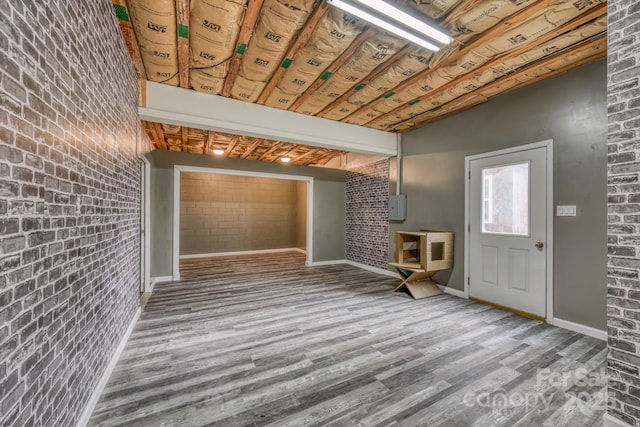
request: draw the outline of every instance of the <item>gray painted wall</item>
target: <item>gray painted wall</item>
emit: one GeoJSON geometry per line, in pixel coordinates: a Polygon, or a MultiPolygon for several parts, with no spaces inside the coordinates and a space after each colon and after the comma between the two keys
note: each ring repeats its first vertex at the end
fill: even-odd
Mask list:
{"type": "Polygon", "coordinates": [[[173,166],[178,165],[292,175],[314,177],[313,193],[314,206],[313,241],[313,262],[345,259],[345,172],[339,170],[254,161],[232,158],[214,157],[196,154],[161,151],[156,150],[147,155],[152,166],[151,185],[151,277],[172,276],[173,202],[173,166]]]}
{"type": "Polygon", "coordinates": [[[394,231],[430,228],[455,231],[455,251],[454,270],[435,276],[439,281],[457,289],[463,290],[464,260],[464,160],[466,156],[549,139],[554,140],[554,205],[577,205],[577,217],[554,217],[554,317],[606,330],[607,193],[607,152],[606,61],[600,60],[506,95],[466,111],[404,134],[403,193],[408,194],[408,219],[403,223],[390,223],[390,249],[394,231]]]}

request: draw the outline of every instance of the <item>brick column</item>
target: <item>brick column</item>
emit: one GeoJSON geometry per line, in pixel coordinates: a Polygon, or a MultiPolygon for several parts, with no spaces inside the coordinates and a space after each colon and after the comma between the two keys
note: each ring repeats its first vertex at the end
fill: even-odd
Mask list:
{"type": "Polygon", "coordinates": [[[346,181],[346,259],[352,261],[386,270],[388,261],[388,229],[389,225],[388,216],[389,176],[389,160],[385,159],[356,168],[347,172],[346,181]]]}
{"type": "Polygon", "coordinates": [[[640,38],[638,31],[640,24],[640,3],[634,0],[609,0],[608,86],[609,156],[608,162],[609,228],[608,328],[609,332],[608,381],[608,415],[632,426],[640,427],[640,171],[640,38]]]}

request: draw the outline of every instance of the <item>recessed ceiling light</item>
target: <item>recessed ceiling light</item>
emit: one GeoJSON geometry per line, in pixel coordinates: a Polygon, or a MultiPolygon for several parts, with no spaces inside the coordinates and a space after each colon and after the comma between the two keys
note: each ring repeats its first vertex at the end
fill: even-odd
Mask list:
{"type": "Polygon", "coordinates": [[[282,157],[280,160],[284,163],[289,163],[291,160],[291,158],[289,157],[282,157]]]}
{"type": "Polygon", "coordinates": [[[218,155],[222,155],[224,154],[224,150],[218,149],[214,149],[213,152],[214,154],[220,156],[218,155]]]}

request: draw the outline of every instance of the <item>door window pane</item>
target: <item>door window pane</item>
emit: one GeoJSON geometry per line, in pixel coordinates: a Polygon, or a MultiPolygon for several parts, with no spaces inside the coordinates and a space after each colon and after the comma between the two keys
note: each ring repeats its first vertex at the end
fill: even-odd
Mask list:
{"type": "Polygon", "coordinates": [[[518,164],[482,169],[482,233],[495,233],[513,235],[529,235],[529,162],[518,164]]]}

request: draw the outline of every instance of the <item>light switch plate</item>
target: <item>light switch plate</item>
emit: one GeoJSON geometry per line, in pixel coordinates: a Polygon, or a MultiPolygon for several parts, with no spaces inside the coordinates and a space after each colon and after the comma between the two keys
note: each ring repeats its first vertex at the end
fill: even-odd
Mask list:
{"type": "Polygon", "coordinates": [[[576,216],[576,206],[574,205],[558,205],[557,208],[557,216],[576,216]]]}

